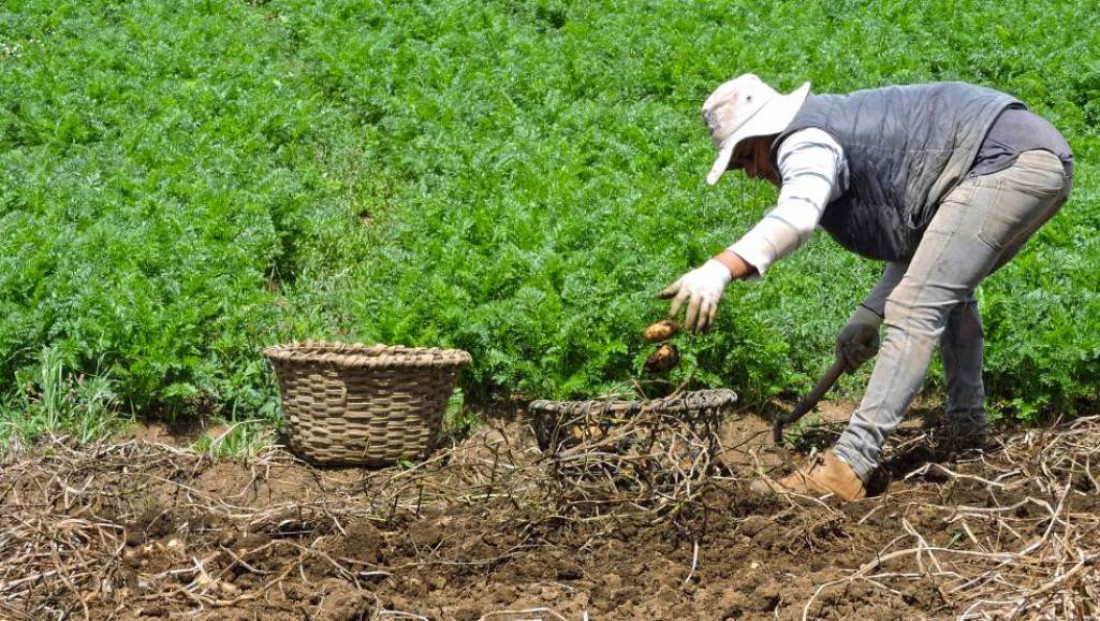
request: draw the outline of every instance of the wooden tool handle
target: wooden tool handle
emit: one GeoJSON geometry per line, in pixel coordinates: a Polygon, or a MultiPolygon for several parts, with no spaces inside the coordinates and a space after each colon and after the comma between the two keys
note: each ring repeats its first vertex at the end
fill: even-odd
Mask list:
{"type": "Polygon", "coordinates": [[[777,445],[783,445],[784,441],[783,432],[783,426],[795,422],[815,407],[820,400],[833,386],[846,369],[844,362],[838,357],[809,393],[802,398],[791,413],[779,415],[776,420],[774,431],[774,438],[777,445]]]}

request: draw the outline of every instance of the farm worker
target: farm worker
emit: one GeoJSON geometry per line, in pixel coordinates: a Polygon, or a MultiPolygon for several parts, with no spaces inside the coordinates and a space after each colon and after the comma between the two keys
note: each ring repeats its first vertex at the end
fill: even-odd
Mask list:
{"type": "Polygon", "coordinates": [[[985,438],[984,390],[982,377],[983,331],[974,293],[978,284],[1012,258],[1026,241],[1066,202],[1072,184],[1073,156],[1064,138],[1046,121],[1009,95],[965,83],[940,83],[879,88],[842,95],[811,95],[809,82],[783,96],[754,75],[747,73],[719,86],[703,104],[703,117],[719,154],[706,180],[713,186],[727,170],[741,169],[750,177],[769,181],[780,188],[777,206],[738,241],[661,292],[659,298],[672,298],[670,314],[674,316],[686,305],[685,328],[697,331],[710,329],[722,291],[731,280],[761,277],[775,262],[804,244],[818,225],[849,251],[886,263],[881,277],[838,334],[836,352],[852,370],[878,353],[865,395],[837,443],[806,469],[776,482],[757,481],[756,489],[781,488],[813,495],[831,493],[848,501],[866,496],[865,482],[878,465],[883,444],[899,423],[926,376],[934,347],[939,344],[947,383],[945,430],[977,445],[985,438]],[[879,331],[885,325],[880,350],[879,331]]]}

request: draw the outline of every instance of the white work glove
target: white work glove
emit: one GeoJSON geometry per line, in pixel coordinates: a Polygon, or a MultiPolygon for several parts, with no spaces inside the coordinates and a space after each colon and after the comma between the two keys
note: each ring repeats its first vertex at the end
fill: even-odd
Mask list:
{"type": "Polygon", "coordinates": [[[884,319],[861,304],[856,309],[838,335],[835,349],[836,357],[844,362],[848,372],[854,371],[865,362],[877,354],[880,344],[879,329],[884,319]]]}
{"type": "Polygon", "coordinates": [[[713,322],[717,311],[718,303],[726,286],[732,279],[731,271],[722,263],[714,259],[710,259],[700,267],[686,273],[659,294],[657,298],[664,299],[673,298],[670,309],[669,315],[675,317],[686,300],[688,304],[684,324],[685,329],[697,332],[707,331],[713,322]]]}

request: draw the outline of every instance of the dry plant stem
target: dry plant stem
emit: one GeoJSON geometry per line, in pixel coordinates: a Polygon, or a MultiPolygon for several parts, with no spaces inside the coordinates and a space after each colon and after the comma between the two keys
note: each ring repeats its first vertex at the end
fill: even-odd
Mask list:
{"type": "MultiPolygon", "coordinates": [[[[992,507],[921,503],[922,510],[945,514],[944,524],[958,524],[959,531],[951,546],[933,545],[928,540],[933,533],[920,533],[908,519],[900,519],[904,533],[879,552],[875,558],[841,579],[821,584],[803,606],[802,619],[814,618],[814,605],[825,591],[861,581],[889,590],[889,582],[932,579],[943,599],[961,607],[960,619],[1048,619],[1089,618],[1100,582],[1095,569],[1100,553],[1096,527],[1100,518],[1092,513],[1066,511],[1071,498],[1100,493],[1092,466],[1100,449],[1100,419],[1088,416],[1060,430],[1032,430],[1006,440],[998,454],[999,461],[1011,463],[1011,468],[993,468],[985,457],[959,462],[959,467],[1001,473],[993,477],[957,471],[940,464],[928,464],[905,477],[913,483],[930,474],[948,479],[947,486],[966,485],[986,490],[992,507]],[[878,571],[902,559],[912,559],[919,572],[878,571]],[[973,525],[984,523],[986,532],[1005,532],[1011,537],[981,540],[975,534],[973,525]],[[905,540],[914,544],[903,549],[891,549],[905,540]]],[[[859,521],[866,520],[881,507],[876,506],[859,521]]]]}
{"type": "MultiPolygon", "coordinates": [[[[448,448],[409,469],[365,472],[352,493],[315,476],[326,495],[250,507],[246,491],[220,496],[188,482],[213,464],[208,457],[167,445],[131,442],[77,447],[58,437],[47,445],[4,457],[0,484],[0,616],[16,618],[116,618],[135,605],[197,611],[259,602],[298,579],[313,581],[321,571],[369,597],[371,584],[417,567],[462,566],[491,567],[547,545],[538,533],[549,523],[569,523],[591,529],[582,549],[595,550],[624,523],[667,524],[682,531],[692,550],[686,582],[696,579],[709,534],[695,531],[689,518],[706,508],[708,488],[745,485],[745,479],[718,478],[715,421],[643,411],[571,446],[545,451],[517,446],[505,438],[448,448]],[[408,520],[432,521],[454,507],[486,507],[480,537],[461,542],[449,534],[419,548],[415,562],[392,566],[336,555],[325,545],[360,521],[385,524],[408,520]],[[238,533],[264,533],[268,541],[246,549],[179,516],[200,515],[238,533]],[[165,563],[136,581],[126,582],[128,554],[147,549],[165,563]],[[473,556],[466,552],[500,532],[519,533],[518,544],[473,556]],[[162,506],[146,506],[134,500],[152,495],[168,499],[162,506]],[[212,542],[202,553],[187,553],[189,542],[212,542]],[[158,538],[147,531],[165,521],[172,529],[158,538]],[[250,576],[246,587],[230,585],[236,572],[250,576]],[[285,552],[274,565],[262,563],[273,552],[285,552]],[[184,543],[177,549],[166,545],[173,538],[184,543]]],[[[1089,619],[1100,591],[1100,517],[1080,501],[1100,493],[1095,465],[1100,455],[1100,417],[1088,417],[1054,430],[1031,430],[1006,439],[995,454],[920,468],[907,477],[907,486],[941,491],[935,502],[891,500],[900,535],[841,579],[819,584],[807,601],[785,601],[783,606],[802,606],[802,618],[815,618],[823,593],[859,582],[896,597],[907,583],[930,582],[945,605],[963,619],[1089,619]],[[954,503],[952,497],[957,489],[977,490],[987,502],[954,503]],[[914,519],[932,513],[937,521],[914,519]]],[[[792,532],[790,548],[814,549],[816,529],[881,520],[885,502],[872,499],[851,518],[833,502],[791,496],[775,518],[802,525],[803,531],[792,532]]],[[[250,459],[251,488],[271,479],[294,458],[274,447],[250,459]]],[[[520,615],[565,618],[547,607],[489,613],[483,619],[520,615]]],[[[378,607],[371,619],[424,618],[415,613],[378,607]]]]}
{"type": "Polygon", "coordinates": [[[492,612],[480,617],[478,621],[487,621],[495,617],[506,615],[525,615],[529,614],[550,615],[550,617],[559,621],[571,621],[559,613],[551,609],[542,607],[519,610],[509,610],[492,612]]]}

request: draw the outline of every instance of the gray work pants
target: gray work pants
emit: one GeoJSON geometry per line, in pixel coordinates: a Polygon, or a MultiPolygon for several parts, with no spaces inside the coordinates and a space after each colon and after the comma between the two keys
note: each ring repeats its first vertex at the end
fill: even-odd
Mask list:
{"type": "Polygon", "coordinates": [[[885,307],[885,335],[864,397],[834,449],[837,455],[852,466],[865,481],[878,465],[884,441],[897,427],[924,380],[935,345],[940,344],[948,391],[947,416],[969,417],[984,424],[984,391],[981,372],[983,339],[981,321],[973,294],[978,283],[1013,257],[1027,240],[1058,211],[1067,199],[1072,182],[1061,161],[1049,151],[1035,150],[1022,153],[1011,167],[992,174],[967,177],[942,202],[900,280],[888,296],[885,307]]]}

